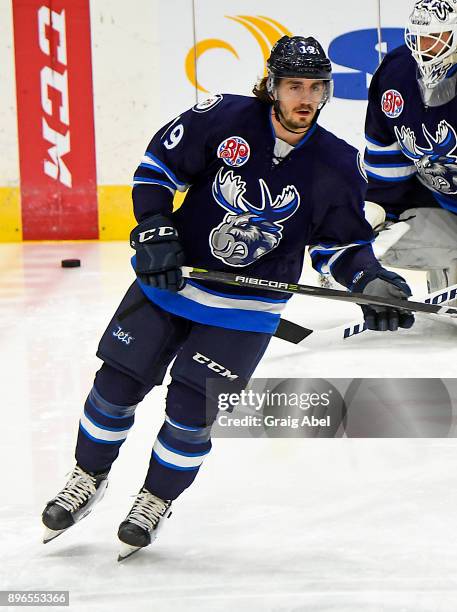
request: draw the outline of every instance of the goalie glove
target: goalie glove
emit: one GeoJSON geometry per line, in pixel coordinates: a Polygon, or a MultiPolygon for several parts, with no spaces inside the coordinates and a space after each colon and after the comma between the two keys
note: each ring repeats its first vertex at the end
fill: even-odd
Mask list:
{"type": "Polygon", "coordinates": [[[156,214],[143,221],[133,229],[130,235],[130,244],[136,251],[136,257],[134,263],[134,268],[140,282],[155,288],[176,292],[183,288],[184,284],[180,268],[185,262],[184,254],[177,232],[170,219],[160,214],[156,214]]]}
{"type": "MultiPolygon", "coordinates": [[[[411,291],[408,285],[404,279],[396,273],[388,271],[383,268],[369,269],[358,275],[358,277],[351,287],[351,291],[389,299],[393,298],[398,299],[406,299],[411,295],[411,291]]],[[[405,328],[411,328],[415,320],[414,315],[410,312],[392,308],[385,306],[361,305],[365,320],[368,329],[378,331],[396,331],[398,327],[405,328]]]]}

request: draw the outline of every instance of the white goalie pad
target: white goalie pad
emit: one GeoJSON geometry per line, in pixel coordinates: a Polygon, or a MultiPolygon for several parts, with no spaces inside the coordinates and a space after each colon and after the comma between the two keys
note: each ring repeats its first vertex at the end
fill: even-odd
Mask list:
{"type": "Polygon", "coordinates": [[[391,223],[386,223],[386,213],[383,207],[370,201],[366,201],[364,211],[366,219],[370,224],[375,232],[378,231],[379,233],[373,245],[373,249],[375,256],[379,259],[395,244],[400,240],[400,238],[411,228],[405,222],[391,223]]]}
{"type": "MultiPolygon", "coordinates": [[[[427,284],[429,293],[437,291],[453,285],[457,284],[457,260],[453,260],[448,268],[440,270],[433,270],[427,271],[427,284]]],[[[452,306],[456,306],[456,300],[453,300],[448,303],[452,306]]]]}
{"type": "Polygon", "coordinates": [[[386,218],[386,213],[383,207],[375,203],[368,201],[365,202],[364,211],[365,217],[369,224],[375,229],[381,226],[385,222],[386,218]]]}
{"type": "MultiPolygon", "coordinates": [[[[426,271],[429,291],[435,291],[457,283],[457,215],[445,210],[436,208],[411,208],[400,215],[400,221],[395,223],[387,223],[379,233],[373,245],[374,254],[385,266],[399,268],[426,271]]],[[[378,228],[385,223],[385,210],[377,204],[370,202],[365,203],[365,215],[367,220],[374,229],[378,228]]],[[[320,276],[319,285],[330,288],[342,288],[331,276],[320,276]]]]}
{"type": "MultiPolygon", "coordinates": [[[[392,267],[419,270],[441,270],[450,268],[453,261],[457,259],[457,215],[442,209],[428,208],[408,209],[400,215],[400,221],[407,225],[406,230],[393,245],[380,257],[383,264],[392,267]]],[[[404,225],[399,223],[391,226],[385,230],[381,231],[375,242],[382,241],[386,232],[394,230],[396,225],[404,225]]]]}

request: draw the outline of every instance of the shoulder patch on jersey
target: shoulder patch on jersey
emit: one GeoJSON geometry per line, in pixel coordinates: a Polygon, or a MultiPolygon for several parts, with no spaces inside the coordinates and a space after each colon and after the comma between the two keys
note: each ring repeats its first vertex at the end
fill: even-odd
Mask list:
{"type": "Polygon", "coordinates": [[[224,97],[220,94],[216,94],[211,96],[205,100],[193,106],[192,109],[194,112],[201,113],[207,112],[213,108],[221,102],[224,97]]]}
{"type": "Polygon", "coordinates": [[[404,107],[404,100],[400,92],[394,89],[391,89],[384,92],[381,102],[381,106],[382,110],[386,116],[392,119],[399,117],[403,111],[404,107]]]}
{"type": "Polygon", "coordinates": [[[250,147],[247,141],[241,137],[237,136],[230,136],[222,141],[219,145],[217,151],[217,157],[223,160],[225,164],[233,167],[237,167],[241,166],[247,162],[250,156],[250,147]]]}
{"type": "Polygon", "coordinates": [[[362,157],[360,152],[358,152],[357,157],[357,162],[359,171],[361,175],[368,184],[368,178],[362,157]]]}

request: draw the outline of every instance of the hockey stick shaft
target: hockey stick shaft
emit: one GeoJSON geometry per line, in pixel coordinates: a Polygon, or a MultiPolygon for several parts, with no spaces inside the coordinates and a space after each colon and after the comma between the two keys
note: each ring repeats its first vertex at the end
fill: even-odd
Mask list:
{"type": "Polygon", "coordinates": [[[445,306],[392,298],[388,299],[374,296],[312,286],[244,276],[226,272],[212,271],[189,267],[182,267],[183,277],[193,279],[225,284],[233,286],[276,292],[310,296],[367,305],[382,306],[413,312],[423,312],[433,314],[449,316],[457,316],[457,309],[445,306]]]}
{"type": "MultiPolygon", "coordinates": [[[[312,330],[283,318],[281,318],[275,337],[296,345],[300,345],[309,346],[315,342],[320,343],[344,340],[357,335],[367,330],[366,325],[362,318],[351,322],[330,328],[318,330],[312,330]]],[[[424,297],[423,302],[431,304],[443,304],[457,298],[457,284],[456,284],[429,294],[424,297]]]]}

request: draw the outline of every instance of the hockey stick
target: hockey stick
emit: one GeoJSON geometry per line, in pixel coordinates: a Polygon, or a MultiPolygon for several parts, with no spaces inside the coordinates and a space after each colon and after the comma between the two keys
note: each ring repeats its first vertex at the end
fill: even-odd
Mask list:
{"type": "Polygon", "coordinates": [[[365,322],[362,319],[330,328],[320,329],[309,329],[287,319],[281,318],[277,329],[274,335],[277,338],[296,345],[305,346],[309,346],[317,344],[327,344],[344,340],[362,333],[367,330],[365,322]]]}
{"type": "MultiPolygon", "coordinates": [[[[367,330],[365,323],[362,318],[351,322],[330,328],[313,330],[302,326],[286,319],[281,318],[275,337],[296,345],[308,346],[316,341],[318,343],[326,343],[343,340],[360,334],[367,330]]],[[[429,294],[423,300],[424,303],[433,304],[443,304],[457,298],[457,284],[429,294]]]]}
{"type": "Polygon", "coordinates": [[[182,267],[183,277],[197,280],[201,280],[237,286],[276,292],[303,295],[340,301],[350,302],[359,304],[383,306],[413,312],[419,312],[452,317],[457,317],[457,309],[436,304],[391,298],[391,299],[357,293],[350,293],[345,291],[330,289],[307,285],[290,283],[253,277],[248,277],[231,273],[207,270],[189,267],[182,267]]]}

